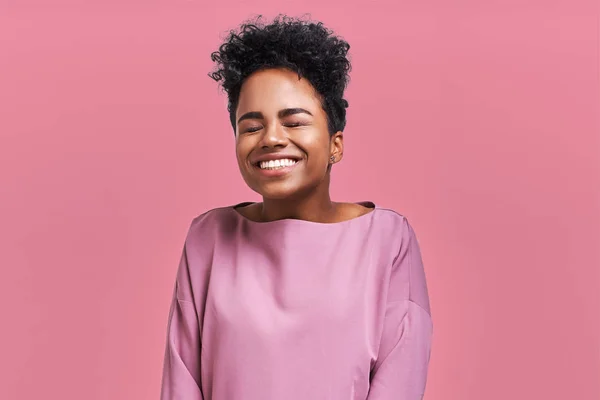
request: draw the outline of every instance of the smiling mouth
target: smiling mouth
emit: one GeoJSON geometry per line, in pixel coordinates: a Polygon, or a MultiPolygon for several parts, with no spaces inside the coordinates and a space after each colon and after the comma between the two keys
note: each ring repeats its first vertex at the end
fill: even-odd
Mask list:
{"type": "Polygon", "coordinates": [[[294,166],[298,161],[293,159],[277,159],[279,160],[262,161],[255,164],[255,166],[262,170],[276,170],[294,166]]]}

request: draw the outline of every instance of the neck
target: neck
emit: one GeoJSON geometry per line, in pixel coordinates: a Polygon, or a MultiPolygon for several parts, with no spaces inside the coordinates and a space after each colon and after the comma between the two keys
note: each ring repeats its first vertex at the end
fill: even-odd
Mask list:
{"type": "Polygon", "coordinates": [[[323,183],[306,195],[299,195],[292,198],[277,199],[263,198],[263,202],[259,211],[262,221],[272,221],[286,218],[306,220],[316,222],[328,222],[334,220],[337,210],[336,205],[330,198],[328,181],[323,183]]]}

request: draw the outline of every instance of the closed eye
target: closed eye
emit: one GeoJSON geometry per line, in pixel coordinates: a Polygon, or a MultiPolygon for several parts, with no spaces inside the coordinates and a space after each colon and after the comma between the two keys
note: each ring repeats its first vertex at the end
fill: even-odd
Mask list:
{"type": "MultiPolygon", "coordinates": [[[[286,127],[293,128],[303,126],[307,124],[299,122],[295,122],[293,123],[287,123],[283,125],[286,127]]],[[[262,127],[251,127],[245,130],[246,133],[251,133],[256,132],[262,129],[262,127]]]]}

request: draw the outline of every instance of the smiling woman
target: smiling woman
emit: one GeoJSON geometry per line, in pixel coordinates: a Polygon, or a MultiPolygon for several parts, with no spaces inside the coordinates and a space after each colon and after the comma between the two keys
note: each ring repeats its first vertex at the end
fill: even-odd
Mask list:
{"type": "Polygon", "coordinates": [[[265,208],[271,205],[284,204],[292,200],[302,201],[307,193],[313,193],[312,197],[326,205],[330,172],[328,166],[341,159],[343,152],[342,132],[328,133],[326,113],[311,84],[304,78],[299,79],[296,73],[280,68],[272,68],[256,72],[249,76],[242,86],[239,97],[236,115],[240,115],[237,121],[236,134],[236,150],[238,162],[242,176],[249,187],[262,195],[265,199],[265,208]],[[270,161],[267,165],[260,166],[260,161],[270,161]],[[276,160],[287,160],[283,166],[276,160]]]}
{"type": "Polygon", "coordinates": [[[209,75],[221,84],[228,96],[228,109],[234,133],[238,166],[247,185],[263,197],[260,203],[244,202],[207,211],[193,219],[187,235],[175,283],[168,323],[161,400],[264,400],[277,399],[346,400],[421,399],[425,389],[433,329],[425,274],[416,234],[405,216],[367,201],[356,203],[332,202],[329,191],[332,165],[343,158],[343,132],[348,103],[343,97],[350,69],[347,44],[320,23],[280,16],[266,26],[258,20],[242,25],[238,33],[233,31],[212,58],[218,67],[209,75]]]}

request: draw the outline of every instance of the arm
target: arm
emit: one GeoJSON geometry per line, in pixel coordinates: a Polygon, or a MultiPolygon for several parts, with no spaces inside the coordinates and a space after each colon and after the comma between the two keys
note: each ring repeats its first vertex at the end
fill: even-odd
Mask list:
{"type": "Polygon", "coordinates": [[[424,394],[430,357],[433,326],[430,311],[428,293],[420,250],[414,231],[405,218],[401,249],[392,266],[383,330],[377,359],[371,374],[371,385],[367,400],[421,400],[424,394]]]}
{"type": "Polygon", "coordinates": [[[184,249],[178,270],[169,313],[161,389],[161,400],[204,400],[201,389],[200,366],[200,356],[201,352],[200,331],[198,317],[192,294],[186,253],[184,249]]]}

